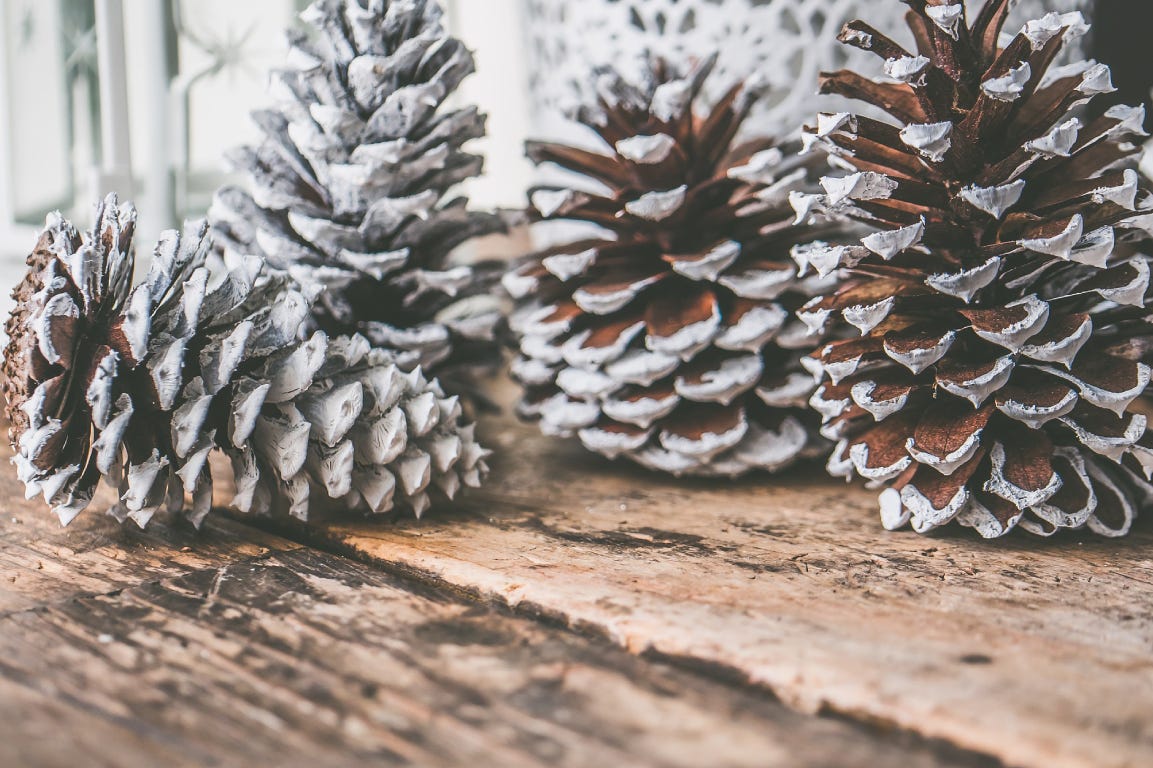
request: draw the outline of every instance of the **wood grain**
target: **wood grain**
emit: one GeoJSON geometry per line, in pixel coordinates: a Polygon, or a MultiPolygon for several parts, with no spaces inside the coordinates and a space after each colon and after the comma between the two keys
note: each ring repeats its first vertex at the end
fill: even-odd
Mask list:
{"type": "MultiPolygon", "coordinates": [[[[87,595],[104,594],[152,580],[181,575],[192,570],[212,568],[277,551],[293,550],[301,545],[218,516],[199,533],[183,522],[170,526],[158,518],[145,532],[133,524],[121,525],[95,514],[85,515],[67,528],[62,528],[38,502],[15,502],[10,495],[0,514],[0,616],[87,595]]],[[[5,472],[0,483],[0,490],[15,493],[16,480],[5,472]]],[[[7,458],[6,450],[0,454],[0,462],[7,458]]]]}
{"type": "Polygon", "coordinates": [[[981,766],[991,761],[940,745],[851,723],[799,714],[770,697],[626,653],[613,646],[414,583],[354,560],[314,549],[216,517],[200,535],[183,526],[151,526],[146,534],[95,515],[84,515],[66,530],[36,505],[9,499],[0,526],[3,558],[0,623],[0,765],[39,766],[271,765],[286,766],[420,765],[567,766],[981,766]]]}
{"type": "Polygon", "coordinates": [[[1051,541],[1020,537],[992,544],[961,532],[929,538],[880,530],[873,492],[828,482],[816,467],[799,469],[779,478],[732,482],[676,482],[590,457],[569,443],[540,437],[530,428],[498,420],[487,425],[488,439],[500,449],[492,482],[459,513],[387,525],[330,520],[313,540],[424,580],[605,638],[637,654],[723,669],[807,712],[824,712],[907,730],[1024,766],[1153,766],[1153,534],[1148,517],[1127,541],[1107,542],[1074,535],[1051,541]]]}
{"type": "Polygon", "coordinates": [[[54,694],[46,694],[10,679],[4,674],[0,679],[0,737],[0,766],[40,767],[131,768],[137,766],[179,766],[189,762],[175,744],[141,733],[144,728],[98,713],[54,694]]]}

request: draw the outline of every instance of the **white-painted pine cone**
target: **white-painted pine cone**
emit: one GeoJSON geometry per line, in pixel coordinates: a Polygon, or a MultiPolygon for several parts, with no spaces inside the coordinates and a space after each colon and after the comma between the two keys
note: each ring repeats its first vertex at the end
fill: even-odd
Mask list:
{"type": "Polygon", "coordinates": [[[298,283],[322,287],[314,313],[316,326],[331,333],[363,332],[373,343],[398,350],[398,364],[430,370],[449,367],[458,360],[486,363],[498,359],[494,330],[502,314],[489,289],[497,273],[450,261],[451,252],[468,239],[502,229],[499,217],[470,210],[455,188],[481,171],[482,158],[464,150],[464,144],[485,134],[485,118],[473,105],[451,110],[445,105],[475,66],[469,50],[446,32],[436,0],[317,0],[301,16],[310,33],[292,31],[289,66],[272,74],[273,108],[253,113],[265,137],[259,146],[239,148],[231,157],[234,167],[250,176],[249,188],[227,187],[219,191],[209,215],[217,242],[232,252],[262,256],[271,268],[289,273],[298,283]]]}
{"type": "Polygon", "coordinates": [[[253,508],[252,490],[242,483],[238,506],[259,511],[284,510],[302,517],[307,510],[308,477],[334,498],[356,507],[366,497],[375,512],[388,508],[385,498],[352,492],[361,487],[373,490],[362,475],[393,467],[404,481],[397,496],[420,514],[429,504],[422,456],[429,457],[428,478],[451,497],[460,485],[475,485],[485,471],[484,456],[452,400],[418,373],[403,374],[361,337],[330,342],[321,331],[301,341],[311,303],[284,274],[264,275],[259,257],[216,256],[207,240],[205,223],[163,234],[145,278],[133,288],[135,210],[110,196],[98,208],[94,230],[82,234],[57,214],[50,217],[16,294],[18,304],[8,322],[4,385],[19,475],[30,496],[42,494],[65,525],[89,505],[102,478],[120,491],[112,515],[144,525],[159,509],[180,510],[198,526],[211,507],[213,482],[207,455],[218,447],[235,456],[251,456],[263,472],[262,501],[253,508]],[[334,464],[332,452],[378,413],[400,408],[409,416],[409,437],[399,457],[360,450],[348,464],[334,464]]]}
{"type": "Polygon", "coordinates": [[[318,490],[345,508],[379,514],[398,508],[410,509],[419,517],[429,508],[436,493],[452,500],[463,487],[478,487],[488,470],[485,460],[490,454],[475,441],[473,425],[464,423],[458,398],[447,396],[435,380],[429,382],[419,370],[405,373],[393,363],[393,357],[359,336],[326,339],[319,334],[276,368],[292,371],[292,380],[282,387],[276,379],[262,409],[248,405],[236,413],[235,433],[249,436],[225,449],[233,464],[237,491],[233,504],[242,511],[262,515],[279,511],[307,521],[312,494],[318,490]],[[274,396],[278,390],[297,393],[287,400],[274,396]]]}

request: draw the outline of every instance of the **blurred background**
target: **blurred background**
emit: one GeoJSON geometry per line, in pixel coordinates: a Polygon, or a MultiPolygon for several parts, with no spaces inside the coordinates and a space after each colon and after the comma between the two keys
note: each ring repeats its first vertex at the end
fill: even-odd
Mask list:
{"type": "MultiPolygon", "coordinates": [[[[203,214],[214,190],[228,178],[222,159],[228,147],[258,138],[247,112],[266,103],[267,72],[284,61],[284,34],[308,0],[0,0],[0,288],[14,281],[47,211],[57,209],[83,218],[93,202],[111,189],[133,198],[140,210],[142,243],[184,218],[203,214]]],[[[478,206],[520,206],[533,172],[523,158],[522,143],[528,134],[561,133],[560,113],[581,93],[573,82],[594,63],[624,60],[645,47],[680,58],[719,48],[723,51],[721,72],[737,78],[756,71],[779,87],[762,115],[762,126],[784,133],[795,128],[820,105],[812,96],[818,70],[843,65],[845,54],[834,38],[842,22],[861,13],[880,29],[899,29],[900,2],[872,0],[446,0],[448,24],[476,53],[479,68],[458,98],[479,103],[489,115],[490,136],[477,148],[487,156],[487,173],[467,190],[478,206]]],[[[1082,8],[1097,20],[1090,52],[1114,66],[1121,99],[1146,99],[1153,70],[1147,42],[1153,31],[1152,0],[1026,0],[1008,29],[1019,29],[1021,14],[1082,8]]]]}
{"type": "MultiPolygon", "coordinates": [[[[142,240],[186,217],[202,215],[215,189],[228,178],[222,158],[227,148],[259,138],[248,111],[269,103],[265,94],[268,71],[285,61],[284,31],[309,2],[299,0],[0,0],[0,257],[25,253],[48,211],[56,209],[81,215],[109,189],[131,196],[140,210],[142,240]]],[[[463,32],[483,63],[459,98],[483,102],[489,110],[492,136],[480,149],[499,172],[476,182],[473,194],[490,204],[515,205],[529,173],[520,145],[527,129],[527,73],[519,57],[523,39],[518,0],[450,0],[447,10],[452,27],[463,32]]]]}

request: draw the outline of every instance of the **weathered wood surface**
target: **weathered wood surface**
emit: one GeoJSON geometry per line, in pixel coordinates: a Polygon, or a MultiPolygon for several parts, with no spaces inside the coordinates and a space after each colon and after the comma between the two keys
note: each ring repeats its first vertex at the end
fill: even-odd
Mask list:
{"type": "Polygon", "coordinates": [[[0,516],[0,616],[85,596],[103,594],[152,581],[183,575],[191,571],[217,568],[277,551],[286,551],[302,546],[219,517],[205,532],[198,533],[189,526],[169,528],[160,523],[143,532],[134,525],[119,526],[106,519],[85,519],[63,530],[40,504],[16,499],[16,482],[7,465],[7,449],[0,450],[0,491],[5,498],[0,516]]]}
{"type": "Polygon", "coordinates": [[[1153,766],[1153,515],[1126,541],[1104,542],[1073,535],[1053,542],[1021,537],[991,544],[962,533],[928,538],[882,532],[875,514],[875,493],[825,481],[818,468],[800,469],[781,478],[736,482],[673,482],[586,455],[570,444],[537,436],[532,429],[501,420],[488,424],[488,437],[501,451],[491,483],[458,513],[392,524],[332,522],[313,540],[372,560],[403,573],[606,638],[635,653],[722,668],[807,712],[824,712],[912,731],[1022,766],[1153,766]]]}
{"type": "Polygon", "coordinates": [[[974,766],[990,761],[937,744],[840,720],[803,716],[770,697],[652,660],[638,658],[608,644],[417,584],[367,564],[318,550],[215,517],[202,532],[155,524],[146,532],[89,514],[62,530],[43,508],[15,498],[14,480],[6,471],[0,483],[7,492],[0,529],[0,765],[138,767],[192,765],[357,766],[367,764],[515,766],[974,766]]]}

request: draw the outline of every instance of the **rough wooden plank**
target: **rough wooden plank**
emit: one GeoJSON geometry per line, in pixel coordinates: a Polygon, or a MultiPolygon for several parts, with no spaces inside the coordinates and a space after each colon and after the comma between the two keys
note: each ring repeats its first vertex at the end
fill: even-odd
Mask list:
{"type": "Polygon", "coordinates": [[[875,493],[825,481],[818,468],[797,470],[781,478],[731,482],[675,482],[592,458],[570,444],[539,437],[530,429],[501,421],[488,424],[489,440],[502,449],[491,484],[460,514],[387,524],[331,521],[324,534],[330,546],[358,553],[399,570],[609,638],[632,651],[730,669],[806,712],[824,711],[904,728],[1025,766],[1153,766],[1153,520],[1148,515],[1130,541],[1106,542],[1072,536],[1049,542],[1024,537],[991,544],[961,533],[928,538],[882,532],[875,515],[875,493]]]}
{"type": "MultiPolygon", "coordinates": [[[[40,504],[15,498],[16,479],[5,473],[0,488],[12,492],[0,510],[0,615],[91,594],[101,594],[138,584],[146,578],[156,580],[261,556],[270,552],[294,549],[301,545],[218,516],[212,518],[199,533],[182,520],[169,527],[159,518],[144,532],[133,524],[121,526],[96,513],[82,515],[65,529],[40,504]]],[[[0,451],[0,460],[6,464],[7,450],[0,451]]]]}
{"type": "Polygon", "coordinates": [[[845,766],[980,766],[990,761],[948,747],[835,720],[800,715],[768,696],[728,686],[656,661],[639,659],[611,646],[420,586],[365,564],[303,546],[225,519],[213,519],[199,535],[184,525],[153,525],[145,532],[88,514],[64,530],[36,504],[11,494],[0,518],[0,765],[142,768],[158,765],[362,766],[366,761],[416,765],[845,766]]]}
{"type": "Polygon", "coordinates": [[[68,761],[134,767],[152,765],[360,765],[368,761],[418,765],[859,766],[897,764],[916,766],[981,765],[983,761],[918,743],[901,745],[844,722],[805,717],[772,700],[738,691],[576,636],[455,599],[417,591],[365,565],[304,548],[148,583],[113,594],[88,597],[8,615],[0,621],[0,693],[15,686],[23,698],[0,699],[0,757],[15,756],[19,765],[64,765],[68,761]],[[63,746],[41,737],[51,727],[63,734],[63,746]]]}
{"type": "Polygon", "coordinates": [[[174,745],[141,735],[139,726],[134,727],[62,700],[58,696],[44,694],[8,679],[0,679],[0,765],[27,768],[77,768],[153,768],[157,766],[180,766],[188,763],[185,754],[174,745]]]}

